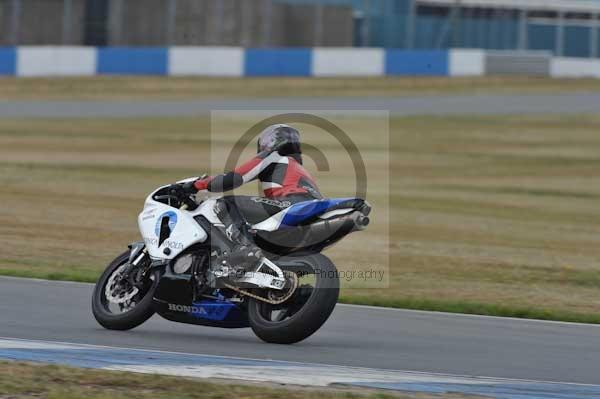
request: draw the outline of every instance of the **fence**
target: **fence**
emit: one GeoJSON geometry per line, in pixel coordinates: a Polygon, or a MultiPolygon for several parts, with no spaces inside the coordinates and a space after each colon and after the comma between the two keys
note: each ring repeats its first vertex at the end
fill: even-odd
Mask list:
{"type": "Polygon", "coordinates": [[[83,44],[85,0],[0,0],[0,45],[35,44],[83,44]]]}

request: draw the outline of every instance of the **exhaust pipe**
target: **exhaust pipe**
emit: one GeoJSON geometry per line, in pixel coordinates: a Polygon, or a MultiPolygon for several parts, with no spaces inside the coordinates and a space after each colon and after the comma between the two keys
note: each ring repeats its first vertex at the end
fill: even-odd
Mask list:
{"type": "Polygon", "coordinates": [[[330,234],[335,231],[341,229],[347,229],[351,232],[355,231],[364,230],[370,222],[369,218],[359,211],[355,211],[350,214],[328,220],[324,220],[316,222],[310,225],[311,230],[316,231],[326,230],[330,234]]]}
{"type": "Polygon", "coordinates": [[[369,225],[370,221],[369,217],[366,216],[362,214],[359,214],[356,218],[355,223],[356,225],[358,230],[363,230],[369,225]]]}
{"type": "Polygon", "coordinates": [[[367,227],[370,222],[370,221],[369,217],[358,211],[356,211],[347,216],[347,218],[348,218],[352,221],[354,225],[352,229],[352,231],[358,231],[363,230],[367,227]]]}

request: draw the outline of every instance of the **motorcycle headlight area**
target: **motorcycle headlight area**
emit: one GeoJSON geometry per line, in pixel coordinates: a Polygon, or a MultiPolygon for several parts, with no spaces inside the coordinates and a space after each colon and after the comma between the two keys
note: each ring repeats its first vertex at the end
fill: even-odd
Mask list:
{"type": "Polygon", "coordinates": [[[174,273],[179,274],[183,274],[189,272],[193,263],[194,258],[194,254],[188,254],[178,258],[175,262],[173,266],[173,269],[174,273]]]}

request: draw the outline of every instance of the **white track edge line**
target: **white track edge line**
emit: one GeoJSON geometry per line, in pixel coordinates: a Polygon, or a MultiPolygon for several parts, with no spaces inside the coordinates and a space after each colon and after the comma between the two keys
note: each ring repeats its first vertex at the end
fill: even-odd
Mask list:
{"type": "Polygon", "coordinates": [[[543,384],[598,387],[600,385],[592,384],[569,382],[555,381],[535,380],[512,378],[482,376],[453,374],[437,373],[422,371],[416,371],[372,368],[319,363],[301,362],[271,359],[247,358],[222,355],[214,355],[193,353],[177,352],[152,349],[129,348],[125,347],[77,343],[72,342],[36,340],[0,336],[0,340],[10,340],[36,343],[59,344],[106,349],[118,349],[135,351],[140,352],[153,352],[174,355],[199,356],[215,358],[263,362],[281,363],[285,363],[293,365],[314,366],[342,368],[355,370],[376,371],[388,373],[393,372],[423,376],[434,376],[450,378],[468,378],[482,380],[492,380],[499,381],[543,384]]]}

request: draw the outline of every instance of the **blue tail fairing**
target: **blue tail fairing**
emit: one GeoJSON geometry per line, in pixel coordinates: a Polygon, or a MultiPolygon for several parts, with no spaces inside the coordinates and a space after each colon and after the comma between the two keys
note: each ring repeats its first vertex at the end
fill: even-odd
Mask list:
{"type": "Polygon", "coordinates": [[[335,198],[333,199],[326,199],[307,201],[294,204],[285,210],[285,214],[281,223],[281,227],[286,227],[297,226],[308,220],[326,212],[344,202],[353,201],[355,198],[335,198]]]}

